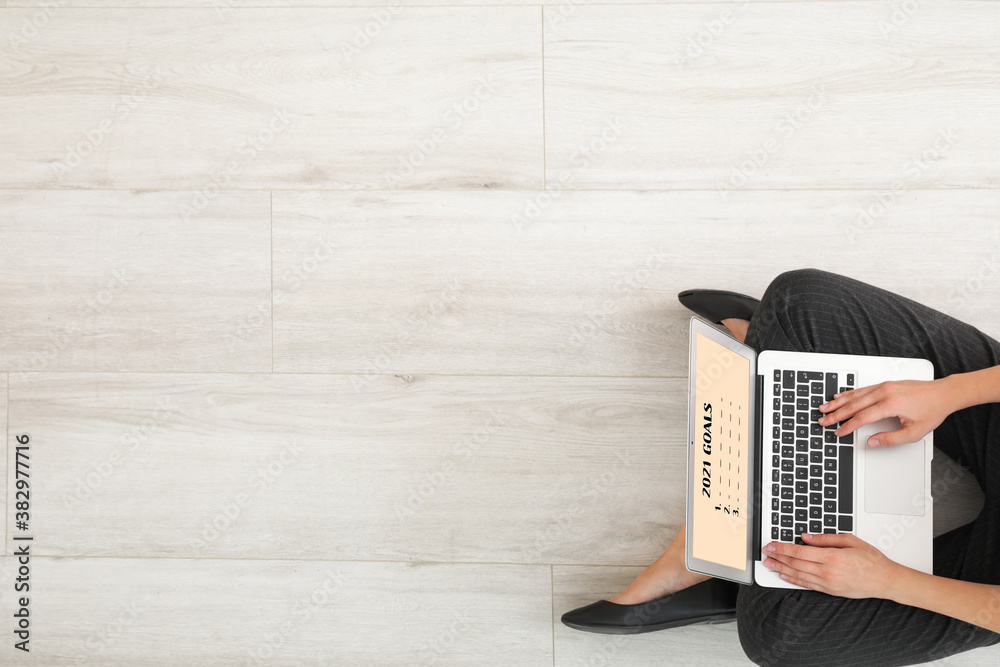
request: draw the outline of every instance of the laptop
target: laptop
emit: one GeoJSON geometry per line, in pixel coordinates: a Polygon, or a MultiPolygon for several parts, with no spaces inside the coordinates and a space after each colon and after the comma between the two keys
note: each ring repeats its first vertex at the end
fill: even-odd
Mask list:
{"type": "Polygon", "coordinates": [[[918,442],[872,448],[866,445],[869,435],[900,428],[898,418],[879,420],[839,439],[834,432],[838,425],[820,426],[818,406],[832,399],[835,393],[892,380],[933,380],[933,364],[923,359],[775,351],[757,352],[701,318],[690,318],[686,566],[691,571],[745,584],[800,589],[764,566],[760,548],[773,541],[802,544],[801,533],[851,533],[880,549],[891,560],[930,574],[933,566],[933,531],[931,486],[932,432],[918,442]]]}

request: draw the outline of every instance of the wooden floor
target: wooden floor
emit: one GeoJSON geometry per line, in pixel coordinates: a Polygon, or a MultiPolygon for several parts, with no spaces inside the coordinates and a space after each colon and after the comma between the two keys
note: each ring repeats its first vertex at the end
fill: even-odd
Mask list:
{"type": "MultiPolygon", "coordinates": [[[[557,622],[563,612],[617,592],[664,549],[683,520],[687,318],[675,295],[687,287],[720,287],[760,295],[778,272],[808,266],[842,272],[929,304],[1000,336],[1000,130],[1000,20],[991,1],[597,2],[504,0],[0,0],[0,427],[7,432],[5,555],[1,560],[2,665],[738,665],[747,665],[733,625],[694,627],[630,638],[575,633],[557,622]],[[31,436],[31,654],[13,650],[16,436],[31,436]]],[[[983,497],[968,476],[938,497],[936,532],[974,518],[983,497]]],[[[1000,665],[998,647],[939,661],[943,665],[1000,665]]],[[[950,470],[938,456],[934,475],[950,470]]]]}

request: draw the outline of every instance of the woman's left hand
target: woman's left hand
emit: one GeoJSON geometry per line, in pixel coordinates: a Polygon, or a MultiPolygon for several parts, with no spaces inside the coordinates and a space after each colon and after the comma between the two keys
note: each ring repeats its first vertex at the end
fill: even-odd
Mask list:
{"type": "Polygon", "coordinates": [[[771,542],[762,549],[766,558],[764,565],[780,573],[785,581],[832,595],[849,598],[888,598],[903,566],[891,560],[875,547],[853,535],[845,534],[803,534],[804,545],[771,542]]]}

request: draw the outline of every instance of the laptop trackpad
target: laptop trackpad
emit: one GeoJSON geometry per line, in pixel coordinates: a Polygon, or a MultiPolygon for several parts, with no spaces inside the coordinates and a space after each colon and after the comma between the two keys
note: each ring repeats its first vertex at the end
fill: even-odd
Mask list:
{"type": "MultiPolygon", "coordinates": [[[[923,516],[925,512],[924,502],[925,490],[925,446],[923,438],[920,442],[900,444],[887,447],[870,447],[863,445],[865,460],[865,510],[870,513],[923,516]]],[[[880,421],[868,435],[892,429],[880,427],[880,421]]],[[[893,419],[897,426],[899,422],[893,419]]]]}

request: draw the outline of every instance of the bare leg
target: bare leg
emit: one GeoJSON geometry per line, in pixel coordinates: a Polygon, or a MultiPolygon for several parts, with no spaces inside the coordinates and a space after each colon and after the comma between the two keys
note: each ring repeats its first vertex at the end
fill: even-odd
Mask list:
{"type": "MultiPolygon", "coordinates": [[[[661,597],[709,579],[709,576],[693,573],[686,569],[684,556],[685,548],[685,526],[682,526],[664,554],[638,576],[632,584],[609,601],[620,604],[637,604],[661,597]]],[[[749,321],[730,317],[721,322],[731,330],[738,340],[745,341],[749,321]]]]}
{"type": "Polygon", "coordinates": [[[642,572],[628,588],[609,600],[619,604],[637,604],[661,597],[706,580],[711,577],[688,571],[685,566],[685,529],[683,525],[666,551],[655,563],[642,572]]]}
{"type": "Polygon", "coordinates": [[[722,319],[722,324],[729,328],[738,340],[744,343],[750,321],[736,318],[728,318],[723,320],[722,319]]]}

